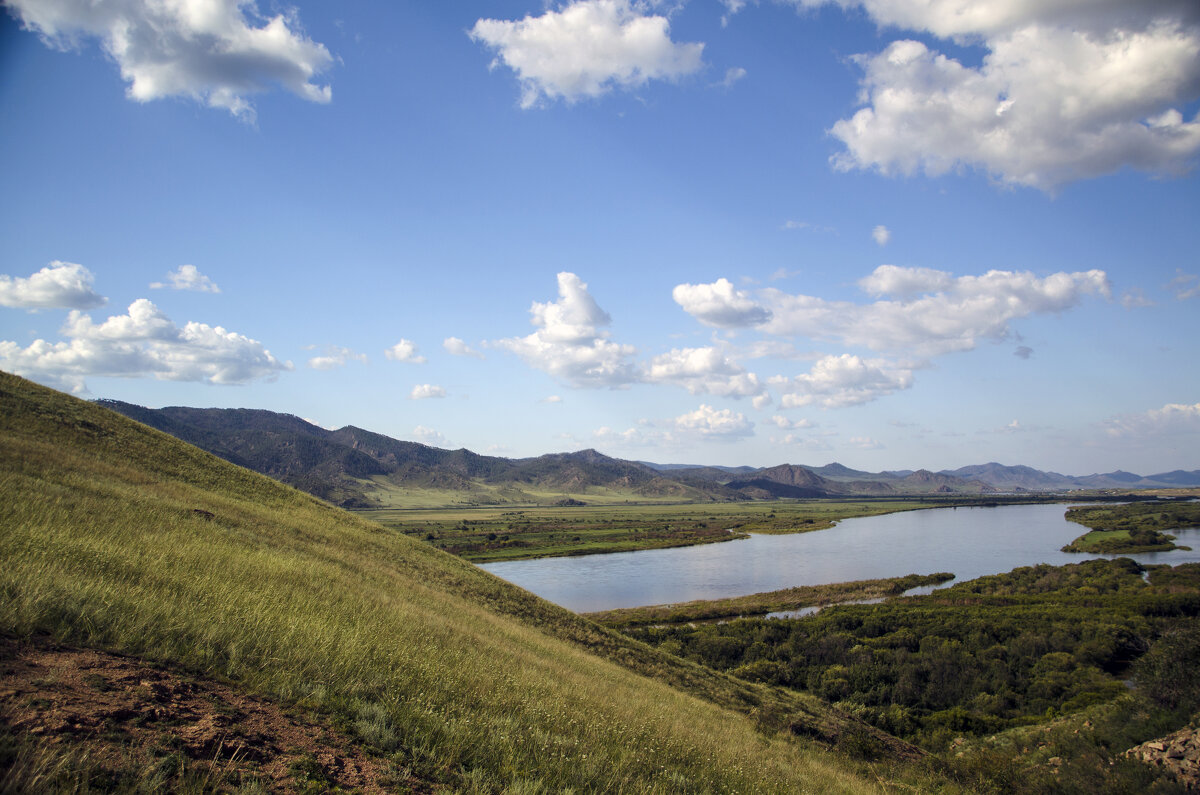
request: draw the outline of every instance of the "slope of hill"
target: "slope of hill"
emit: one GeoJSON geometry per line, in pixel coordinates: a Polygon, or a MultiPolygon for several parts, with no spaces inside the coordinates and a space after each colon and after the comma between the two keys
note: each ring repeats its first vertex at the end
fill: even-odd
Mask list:
{"type": "MultiPolygon", "coordinates": [[[[437,787],[474,791],[869,791],[877,785],[855,774],[845,760],[802,737],[868,739],[875,753],[905,755],[911,748],[845,718],[815,699],[743,682],[631,642],[449,556],[106,410],[0,372],[0,594],[0,634],[20,640],[52,637],[57,643],[101,649],[223,681],[324,717],[400,768],[437,787]]],[[[37,747],[36,735],[15,740],[37,747]]]]}

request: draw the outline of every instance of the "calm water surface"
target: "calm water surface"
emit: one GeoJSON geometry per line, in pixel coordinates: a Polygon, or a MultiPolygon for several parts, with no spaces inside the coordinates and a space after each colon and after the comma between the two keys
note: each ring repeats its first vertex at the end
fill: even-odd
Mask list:
{"type": "MultiPolygon", "coordinates": [[[[1040,563],[1059,565],[1099,557],[1060,552],[1060,548],[1086,531],[1083,526],[1064,520],[1065,504],[931,509],[844,520],[833,529],[793,535],[755,535],[748,539],[699,546],[598,555],[490,563],[481,567],[548,600],[578,612],[736,596],[790,587],[948,571],[960,581],[1040,563]]],[[[1200,528],[1172,532],[1180,543],[1195,549],[1128,556],[1144,563],[1200,562],[1200,528]]]]}

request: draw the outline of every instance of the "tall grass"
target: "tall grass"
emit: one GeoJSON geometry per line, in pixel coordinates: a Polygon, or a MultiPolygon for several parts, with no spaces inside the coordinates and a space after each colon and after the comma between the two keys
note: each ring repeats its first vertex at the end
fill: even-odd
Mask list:
{"type": "MultiPolygon", "coordinates": [[[[625,640],[449,556],[104,410],[0,373],[0,632],[23,637],[45,632],[61,642],[97,647],[176,664],[321,712],[400,764],[448,787],[482,791],[741,792],[865,791],[876,788],[833,756],[772,731],[761,731],[743,714],[769,692],[738,684],[625,640]],[[703,699],[612,661],[627,658],[628,665],[692,687],[703,699]],[[611,660],[586,648],[592,640],[611,660]]],[[[796,700],[788,709],[815,709],[796,700]]]]}

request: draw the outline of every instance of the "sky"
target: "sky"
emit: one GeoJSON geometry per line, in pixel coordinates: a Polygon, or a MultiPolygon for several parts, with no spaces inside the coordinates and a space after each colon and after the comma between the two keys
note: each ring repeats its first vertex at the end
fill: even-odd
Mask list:
{"type": "Polygon", "coordinates": [[[1200,7],[1192,0],[522,0],[295,2],[210,0],[0,0],[0,368],[77,395],[152,406],[249,407],[293,414],[330,429],[350,425],[431,445],[513,457],[594,448],[612,456],[653,462],[760,466],[839,463],[869,471],[954,468],[993,461],[1079,475],[1123,469],[1141,474],[1200,469],[1200,7]]]}

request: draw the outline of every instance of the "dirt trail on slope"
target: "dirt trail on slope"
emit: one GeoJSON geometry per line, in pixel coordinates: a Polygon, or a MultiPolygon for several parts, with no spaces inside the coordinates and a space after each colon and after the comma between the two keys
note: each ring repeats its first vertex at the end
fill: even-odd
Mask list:
{"type": "MultiPolygon", "coordinates": [[[[285,712],[279,705],[220,683],[187,676],[135,658],[92,650],[0,638],[0,729],[18,743],[31,739],[39,750],[87,757],[87,776],[102,786],[157,776],[168,788],[185,774],[218,792],[254,782],[271,792],[321,792],[336,789],[364,792],[431,792],[433,787],[362,752],[349,737],[310,719],[285,712]]],[[[10,757],[0,767],[0,781],[9,786],[20,773],[10,757]]]]}

